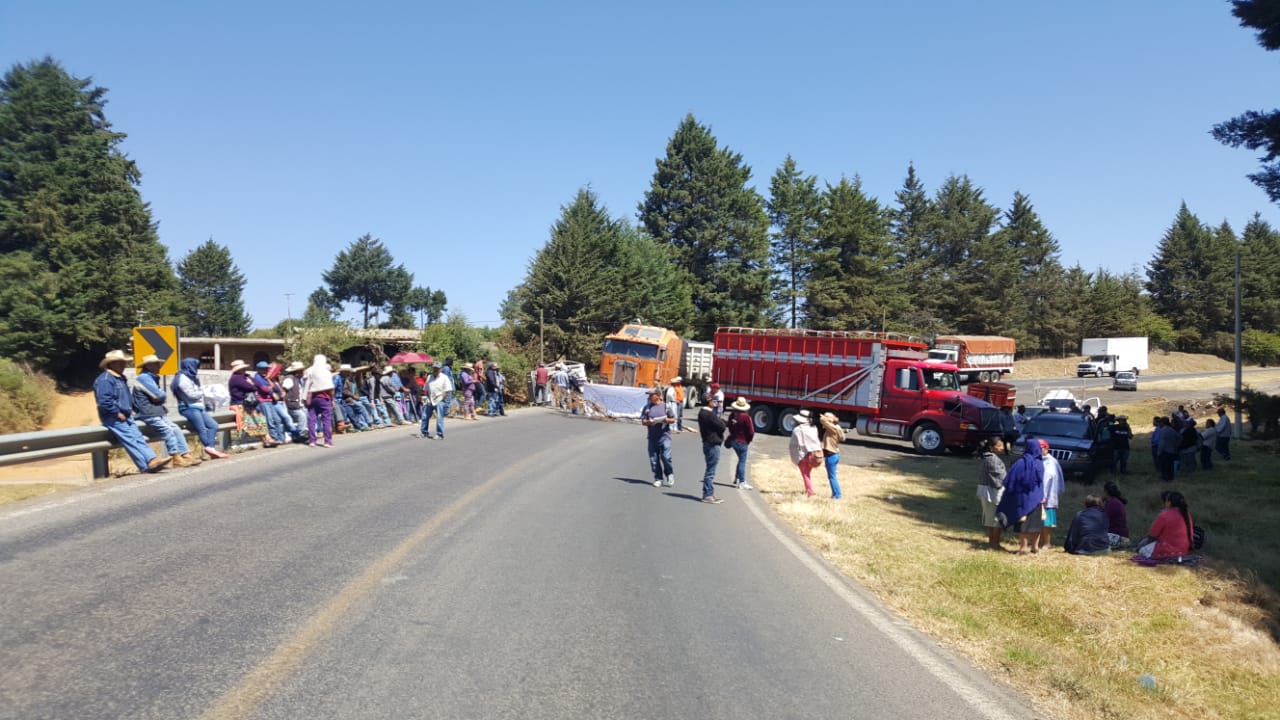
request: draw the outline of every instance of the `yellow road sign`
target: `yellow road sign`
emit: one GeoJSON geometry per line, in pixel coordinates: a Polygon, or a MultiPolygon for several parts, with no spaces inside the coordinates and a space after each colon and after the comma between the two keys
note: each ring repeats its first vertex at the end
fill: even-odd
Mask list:
{"type": "Polygon", "coordinates": [[[175,375],[179,369],[179,345],[178,328],[174,326],[133,327],[133,351],[136,370],[141,370],[141,362],[146,355],[154,354],[163,362],[157,374],[166,375],[175,375]]]}

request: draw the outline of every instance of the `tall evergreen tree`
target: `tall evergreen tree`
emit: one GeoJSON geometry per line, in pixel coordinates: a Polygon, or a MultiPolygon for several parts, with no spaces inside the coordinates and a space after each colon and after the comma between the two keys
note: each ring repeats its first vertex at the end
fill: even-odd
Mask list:
{"type": "Polygon", "coordinates": [[[788,155],[771,180],[767,210],[774,230],[771,240],[773,266],[777,275],[776,280],[775,302],[787,326],[796,328],[802,313],[801,300],[807,293],[805,287],[811,268],[819,218],[822,209],[823,195],[817,190],[817,176],[802,176],[793,158],[788,155]]]}
{"type": "Polygon", "coordinates": [[[920,267],[919,288],[922,293],[933,299],[936,315],[953,329],[975,333],[981,330],[983,319],[996,310],[978,296],[987,290],[982,280],[987,264],[1008,261],[1003,253],[998,252],[998,244],[990,241],[1000,211],[986,201],[982,190],[966,176],[951,176],[940,186],[933,203],[935,209],[928,227],[926,244],[927,254],[920,267]]]}
{"type": "MultiPolygon", "coordinates": [[[[1261,171],[1246,176],[1265,191],[1273,202],[1280,202],[1280,110],[1265,111],[1249,111],[1215,126],[1212,131],[1213,138],[1229,146],[1263,151],[1261,171]]],[[[1257,30],[1257,42],[1267,51],[1280,50],[1280,11],[1275,0],[1233,0],[1232,12],[1240,22],[1241,26],[1257,30]]]]}
{"type": "Polygon", "coordinates": [[[228,248],[217,243],[212,238],[188,253],[178,264],[177,269],[183,299],[188,309],[187,318],[182,328],[185,335],[200,336],[236,336],[248,334],[253,321],[245,310],[242,298],[245,278],[234,262],[228,248]]]}
{"type": "Polygon", "coordinates": [[[1033,354],[1057,352],[1050,336],[1061,334],[1062,328],[1054,328],[1055,319],[1047,310],[1056,303],[1050,293],[1063,290],[1063,274],[1058,243],[1043,224],[1029,198],[1020,192],[1015,192],[1012,204],[1005,212],[1003,227],[994,234],[1011,255],[1008,266],[1014,270],[1012,278],[1002,269],[993,271],[995,283],[1007,282],[1009,290],[1005,295],[1005,305],[997,311],[998,320],[993,328],[997,333],[1016,338],[1021,353],[1033,354]]]}
{"type": "Polygon", "coordinates": [[[147,207],[137,190],[141,175],[137,166],[118,149],[125,135],[115,131],[105,117],[106,89],[70,75],[55,60],[47,59],[13,66],[0,81],[0,356],[30,361],[61,374],[69,368],[94,368],[105,348],[125,346],[134,323],[175,323],[180,315],[177,281],[147,207]]]}
{"type": "Polygon", "coordinates": [[[851,181],[844,177],[834,186],[828,184],[824,197],[823,210],[817,230],[818,239],[812,253],[813,261],[805,301],[807,327],[819,329],[881,329],[887,317],[897,317],[905,307],[905,299],[892,277],[892,252],[888,213],[877,200],[863,193],[860,179],[856,177],[851,181]]]}
{"type": "Polygon", "coordinates": [[[1146,286],[1155,312],[1168,320],[1179,334],[1178,348],[1187,351],[1199,351],[1210,347],[1215,333],[1227,331],[1229,315],[1227,290],[1231,285],[1235,240],[1229,226],[1224,225],[1213,231],[1191,212],[1183,202],[1173,223],[1163,237],[1152,260],[1148,265],[1146,286]]]}
{"type": "Polygon", "coordinates": [[[684,119],[668,143],[665,157],[657,160],[652,184],[639,208],[639,221],[652,237],[674,249],[677,263],[685,273],[692,291],[697,337],[709,338],[718,325],[762,325],[771,306],[768,225],[762,197],[746,185],[752,173],[739,154],[718,147],[715,137],[690,114],[684,119]]]}
{"type": "MultiPolygon", "coordinates": [[[[1280,332],[1280,234],[1256,213],[1243,230],[1240,249],[1241,255],[1241,308],[1242,323],[1245,328],[1273,333],[1280,332]]],[[[1225,295],[1225,287],[1220,293],[1225,295]]]]}
{"type": "Polygon", "coordinates": [[[339,303],[354,301],[361,305],[364,329],[369,327],[371,311],[375,313],[393,305],[403,306],[404,300],[412,290],[413,276],[400,264],[396,264],[392,256],[379,239],[367,234],[353,241],[351,245],[336,256],[332,267],[322,275],[332,297],[339,303]]]}
{"type": "Polygon", "coordinates": [[[302,319],[303,326],[316,327],[336,323],[337,314],[341,309],[341,305],[326,288],[320,287],[308,296],[308,303],[302,319]]]}

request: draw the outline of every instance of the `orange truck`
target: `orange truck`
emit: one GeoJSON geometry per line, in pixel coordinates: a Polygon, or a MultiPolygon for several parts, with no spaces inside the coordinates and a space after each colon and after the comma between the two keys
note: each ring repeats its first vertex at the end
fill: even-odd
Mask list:
{"type": "Polygon", "coordinates": [[[712,368],[712,343],[683,340],[676,332],[665,328],[636,323],[627,323],[616,332],[606,336],[600,364],[600,374],[604,383],[616,386],[643,388],[653,388],[669,384],[672,378],[679,376],[684,378],[687,402],[696,404],[697,390],[704,383],[710,380],[712,368]]]}
{"type": "Polygon", "coordinates": [[[926,362],[955,366],[960,382],[964,384],[971,382],[997,382],[1005,375],[1012,373],[1017,342],[1012,338],[997,336],[949,335],[935,337],[926,362]]]}

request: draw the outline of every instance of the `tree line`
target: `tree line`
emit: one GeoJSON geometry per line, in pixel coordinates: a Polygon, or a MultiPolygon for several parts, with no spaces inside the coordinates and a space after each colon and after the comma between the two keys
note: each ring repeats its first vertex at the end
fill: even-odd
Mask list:
{"type": "Polygon", "coordinates": [[[946,332],[1014,336],[1023,355],[1075,355],[1082,336],[1150,336],[1155,347],[1229,355],[1234,324],[1232,283],[1236,251],[1243,257],[1245,347],[1255,361],[1280,358],[1280,337],[1276,337],[1280,262],[1277,232],[1255,215],[1238,238],[1227,223],[1210,229],[1183,205],[1157,245],[1145,274],[1063,264],[1060,245],[1038,215],[1029,196],[1016,191],[1006,207],[997,207],[968,175],[952,175],[933,191],[925,187],[912,163],[890,203],[867,194],[858,175],[825,182],[803,172],[789,155],[769,178],[767,198],[750,186],[751,169],[690,113],[677,127],[638,207],[635,224],[609,214],[592,191],[583,189],[565,206],[521,283],[509,293],[501,313],[517,343],[533,343],[541,332],[550,354],[585,359],[598,357],[602,335],[633,319],[668,327],[694,339],[709,339],[718,325],[880,330],[929,337],[946,332]]]}
{"type": "MultiPolygon", "coordinates": [[[[246,281],[227,247],[210,238],[173,264],[139,188],[142,172],[119,148],[126,135],[113,129],[105,114],[106,90],[88,79],[74,77],[52,58],[14,65],[0,80],[0,357],[23,362],[68,379],[84,368],[94,368],[106,348],[127,346],[133,325],[179,325],[184,336],[235,336],[247,334],[253,324],[241,298],[246,281]]],[[[397,262],[379,240],[365,234],[337,256],[302,313],[301,324],[332,325],[347,302],[359,307],[364,326],[412,327],[441,321],[448,301],[443,291],[415,285],[413,273],[397,262]]],[[[284,333],[288,324],[282,321],[274,331],[284,333]]]]}

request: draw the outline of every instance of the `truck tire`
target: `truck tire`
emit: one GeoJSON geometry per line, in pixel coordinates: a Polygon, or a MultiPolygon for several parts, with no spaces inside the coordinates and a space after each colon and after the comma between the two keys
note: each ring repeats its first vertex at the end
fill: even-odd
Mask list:
{"type": "Polygon", "coordinates": [[[789,436],[792,432],[797,424],[796,419],[801,409],[797,408],[784,408],[778,414],[776,424],[778,434],[789,436]]]}
{"type": "Polygon", "coordinates": [[[698,392],[697,387],[686,387],[685,396],[685,407],[690,409],[699,407],[698,392]]]}
{"type": "Polygon", "coordinates": [[[927,455],[939,455],[945,452],[941,430],[934,424],[926,422],[917,426],[912,435],[912,443],[917,452],[927,455]]]}
{"type": "Polygon", "coordinates": [[[753,404],[749,412],[751,418],[756,432],[761,433],[769,434],[774,432],[775,420],[775,412],[773,406],[766,404],[753,404]]]}

